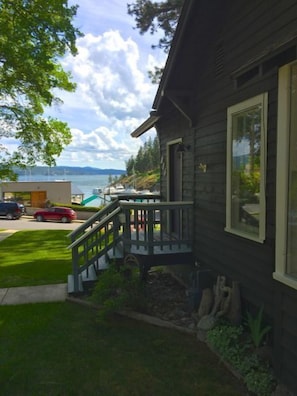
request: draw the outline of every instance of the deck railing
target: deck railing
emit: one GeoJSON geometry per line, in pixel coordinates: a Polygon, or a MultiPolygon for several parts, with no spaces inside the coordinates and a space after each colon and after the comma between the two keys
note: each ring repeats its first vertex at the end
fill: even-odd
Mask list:
{"type": "Polygon", "coordinates": [[[69,234],[68,236],[73,243],[76,240],[81,236],[89,231],[93,228],[99,223],[107,216],[111,213],[119,206],[117,200],[111,202],[100,210],[92,215],[90,218],[85,221],[78,227],[69,234]]]}
{"type": "Polygon", "coordinates": [[[101,258],[108,260],[108,255],[117,256],[120,247],[123,258],[126,253],[149,255],[180,252],[190,252],[192,248],[192,202],[155,202],[147,197],[140,202],[128,201],[116,199],[81,225],[69,235],[72,243],[68,248],[72,250],[72,271],[74,291],[78,293],[81,274],[88,278],[88,272],[93,268],[100,269],[100,262],[101,258]]]}
{"type": "Polygon", "coordinates": [[[124,243],[125,251],[135,253],[152,255],[175,250],[190,250],[192,247],[192,202],[151,202],[145,203],[141,202],[130,202],[118,201],[121,208],[120,221],[123,225],[123,234],[122,238],[124,243]]]}
{"type": "Polygon", "coordinates": [[[106,215],[98,222],[93,225],[93,227],[88,227],[88,232],[79,234],[78,238],[74,240],[68,248],[72,250],[72,270],[74,291],[77,292],[81,289],[79,283],[81,274],[85,272],[85,277],[89,279],[89,272],[94,268],[99,269],[99,262],[100,258],[107,254],[108,250],[115,250],[120,238],[120,231],[119,214],[121,210],[118,205],[114,210],[106,215]]]}

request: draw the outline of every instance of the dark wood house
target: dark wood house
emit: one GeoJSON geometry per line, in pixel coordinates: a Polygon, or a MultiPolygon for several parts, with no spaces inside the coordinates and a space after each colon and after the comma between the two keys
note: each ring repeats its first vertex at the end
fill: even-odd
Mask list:
{"type": "Polygon", "coordinates": [[[161,196],[168,201],[193,201],[194,256],[202,268],[210,269],[216,274],[222,274],[240,283],[241,294],[247,307],[264,307],[266,319],[273,326],[273,352],[276,372],[280,381],[297,394],[297,162],[297,0],[265,0],[261,1],[231,0],[186,0],[159,87],[148,119],[131,134],[136,138],[155,125],[159,137],[161,150],[161,196]]]}

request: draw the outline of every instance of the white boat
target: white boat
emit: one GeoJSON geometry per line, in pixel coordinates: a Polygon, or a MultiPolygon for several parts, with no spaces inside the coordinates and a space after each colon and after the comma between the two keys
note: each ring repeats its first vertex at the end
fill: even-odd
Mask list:
{"type": "Polygon", "coordinates": [[[104,195],[115,195],[121,193],[123,193],[125,190],[124,186],[120,184],[116,184],[115,186],[110,186],[106,187],[103,191],[104,195]]]}
{"type": "Polygon", "coordinates": [[[122,191],[116,193],[116,195],[123,195],[128,194],[126,195],[135,194],[139,194],[139,190],[138,192],[135,188],[127,188],[122,191]]]}
{"type": "Polygon", "coordinates": [[[139,194],[148,195],[153,195],[153,191],[152,193],[151,191],[147,189],[145,190],[138,191],[139,194]]]}
{"type": "Polygon", "coordinates": [[[94,188],[92,192],[93,192],[94,195],[98,195],[102,194],[102,189],[100,188],[94,188]]]}

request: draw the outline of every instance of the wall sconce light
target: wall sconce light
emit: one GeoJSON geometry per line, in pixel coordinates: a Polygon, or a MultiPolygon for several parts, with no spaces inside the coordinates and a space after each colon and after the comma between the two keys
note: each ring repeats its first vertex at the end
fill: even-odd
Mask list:
{"type": "Polygon", "coordinates": [[[207,165],[204,163],[199,163],[198,168],[198,169],[204,173],[206,173],[207,169],[207,165]]]}
{"type": "Polygon", "coordinates": [[[177,149],[177,153],[183,153],[190,150],[191,146],[190,145],[186,145],[182,142],[179,142],[178,145],[177,149]]]}

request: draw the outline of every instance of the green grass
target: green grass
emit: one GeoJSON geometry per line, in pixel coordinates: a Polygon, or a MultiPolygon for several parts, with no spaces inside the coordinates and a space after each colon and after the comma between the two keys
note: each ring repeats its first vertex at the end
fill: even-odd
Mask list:
{"type": "Polygon", "coordinates": [[[95,313],[93,309],[66,302],[58,303],[15,306],[0,306],[0,338],[2,339],[0,351],[0,387],[2,396],[65,396],[95,395],[110,396],[214,396],[238,396],[244,394],[235,379],[219,362],[204,344],[200,343],[193,337],[115,316],[107,325],[99,325],[95,319],[95,313]]]}
{"type": "Polygon", "coordinates": [[[70,231],[62,230],[38,230],[36,231],[20,231],[7,238],[0,242],[0,288],[8,287],[29,286],[48,284],[65,283],[67,280],[67,275],[72,272],[71,261],[71,252],[67,248],[71,241],[67,237],[70,231]]]}
{"type": "MultiPolygon", "coordinates": [[[[206,345],[197,341],[195,337],[119,317],[114,317],[104,325],[96,320],[97,313],[94,309],[69,302],[61,303],[28,304],[13,306],[0,306],[0,396],[162,396],[239,396],[245,394],[241,385],[209,350],[206,345]]],[[[0,242],[0,287],[21,286],[65,282],[67,274],[71,271],[70,252],[65,248],[68,244],[67,231],[54,231],[21,231],[0,242]]]]}

